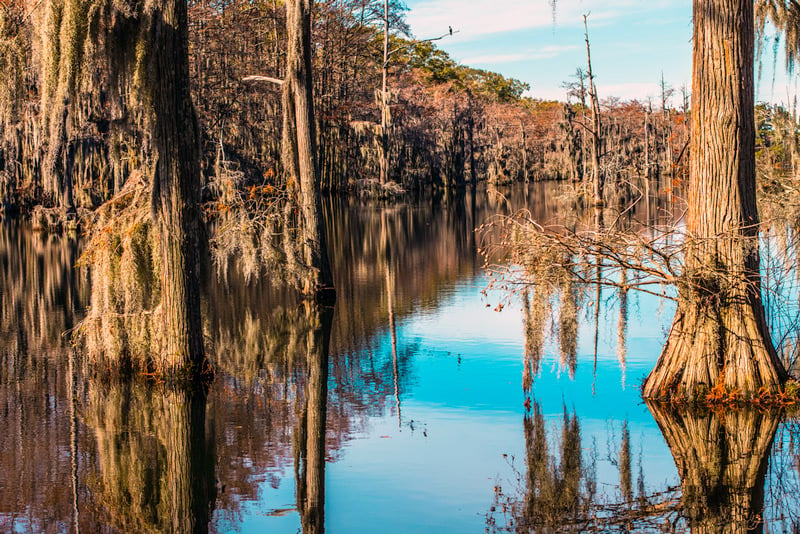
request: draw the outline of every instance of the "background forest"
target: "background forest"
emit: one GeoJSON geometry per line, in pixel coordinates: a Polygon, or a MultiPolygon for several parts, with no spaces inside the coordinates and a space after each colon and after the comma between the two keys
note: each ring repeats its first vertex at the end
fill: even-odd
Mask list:
{"type": "MultiPolygon", "coordinates": [[[[316,126],[321,188],[330,191],[371,191],[380,195],[434,188],[445,189],[484,179],[496,184],[519,180],[566,179],[581,181],[592,164],[590,146],[595,130],[591,107],[591,81],[582,67],[565,84],[568,104],[523,96],[528,85],[495,73],[459,65],[434,44],[449,33],[412,40],[401,2],[389,2],[388,109],[384,119],[381,98],[384,23],[384,2],[369,0],[314,2],[312,37],[316,126]],[[379,185],[389,181],[400,188],[379,185]]],[[[141,169],[151,150],[139,103],[132,96],[130,88],[142,83],[136,61],[145,51],[134,49],[135,6],[115,2],[99,4],[73,0],[60,6],[18,0],[1,4],[0,37],[4,51],[0,64],[0,198],[3,212],[30,211],[38,204],[58,211],[38,218],[40,225],[55,225],[74,210],[95,209],[116,194],[141,169]],[[127,64],[121,75],[112,65],[127,64]]],[[[272,82],[285,77],[286,40],[285,5],[277,0],[254,3],[237,1],[189,3],[190,72],[194,102],[201,129],[204,200],[221,201],[219,208],[234,201],[225,191],[252,195],[265,186],[280,186],[282,108],[280,87],[272,82]]],[[[610,96],[599,100],[600,167],[607,184],[643,186],[639,177],[684,176],[688,159],[688,96],[684,88],[680,97],[662,80],[662,93],[656,102],[623,102],[610,96]],[[670,102],[683,101],[676,110],[670,102]]],[[[786,135],[794,133],[794,119],[782,109],[761,108],[761,146],[771,149],[765,155],[773,166],[787,170],[796,160],[796,142],[786,143],[786,135]]],[[[609,187],[606,195],[625,195],[630,188],[609,187]]]]}

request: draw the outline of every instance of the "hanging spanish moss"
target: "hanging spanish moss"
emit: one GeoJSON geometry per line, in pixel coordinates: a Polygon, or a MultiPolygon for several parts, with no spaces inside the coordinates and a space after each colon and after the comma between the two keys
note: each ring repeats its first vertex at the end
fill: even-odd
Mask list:
{"type": "Polygon", "coordinates": [[[546,321],[550,307],[547,292],[543,287],[535,286],[533,290],[533,297],[531,298],[527,290],[523,294],[523,314],[525,341],[525,347],[523,377],[523,391],[527,392],[531,390],[534,378],[539,372],[546,339],[545,335],[546,321]]]}
{"type": "Polygon", "coordinates": [[[128,372],[153,373],[167,365],[161,361],[163,325],[159,278],[162,268],[157,239],[150,214],[149,191],[142,177],[131,179],[117,197],[97,209],[92,236],[82,257],[81,264],[91,267],[93,285],[90,306],[86,316],[75,332],[83,343],[88,356],[102,369],[121,369],[128,372]]]}
{"type": "Polygon", "coordinates": [[[561,369],[566,368],[570,378],[574,378],[577,367],[578,318],[579,298],[579,289],[574,281],[574,277],[569,273],[562,277],[560,287],[559,323],[558,332],[558,337],[561,369]]]}

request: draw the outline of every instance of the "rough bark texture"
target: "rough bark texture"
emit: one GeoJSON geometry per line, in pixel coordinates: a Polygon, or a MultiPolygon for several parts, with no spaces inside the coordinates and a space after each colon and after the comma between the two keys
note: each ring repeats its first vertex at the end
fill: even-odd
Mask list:
{"type": "Polygon", "coordinates": [[[754,49],[753,0],[694,0],[694,40],[690,176],[687,221],[687,249],[685,283],[680,289],[680,303],[665,347],[653,371],[645,382],[643,394],[648,398],[682,397],[693,398],[704,389],[721,384],[746,398],[756,396],[762,387],[774,393],[786,378],[786,373],[771,342],[761,299],[755,178],[753,66],[754,49]]]}
{"type": "Polygon", "coordinates": [[[764,483],[770,450],[780,418],[776,413],[748,410],[732,411],[722,415],[711,412],[702,414],[676,411],[665,405],[648,403],[649,407],[655,418],[673,455],[681,481],[683,514],[688,519],[691,531],[696,533],[759,532],[763,530],[764,483]]]}
{"type": "Polygon", "coordinates": [[[151,93],[145,96],[152,102],[152,141],[155,154],[155,166],[153,178],[152,208],[159,234],[163,270],[161,282],[165,368],[177,370],[192,366],[198,370],[204,359],[198,268],[198,256],[201,232],[198,211],[200,170],[199,131],[190,96],[188,61],[187,8],[185,0],[159,0],[153,5],[151,35],[154,45],[148,67],[151,93]]]}
{"type": "Polygon", "coordinates": [[[327,248],[323,223],[319,187],[313,96],[311,53],[311,0],[288,0],[286,4],[287,14],[287,64],[284,85],[284,115],[283,154],[285,171],[289,177],[297,181],[302,219],[303,260],[308,268],[308,274],[302,282],[302,290],[305,295],[331,300],[335,297],[333,282],[327,254],[327,248]]]}

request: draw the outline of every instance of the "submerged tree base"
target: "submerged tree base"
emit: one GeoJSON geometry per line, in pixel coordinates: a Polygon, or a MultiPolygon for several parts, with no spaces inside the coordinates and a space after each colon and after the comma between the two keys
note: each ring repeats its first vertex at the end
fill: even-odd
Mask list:
{"type": "Polygon", "coordinates": [[[773,346],[765,323],[763,307],[749,286],[737,291],[728,289],[705,292],[705,296],[694,294],[682,297],[666,343],[655,367],[643,385],[643,395],[646,399],[687,403],[710,404],[721,403],[761,403],[780,398],[780,403],[785,403],[783,386],[789,377],[773,346]]]}
{"type": "Polygon", "coordinates": [[[722,381],[711,388],[699,386],[688,394],[666,393],[659,397],[649,397],[643,394],[644,399],[649,403],[680,408],[692,407],[700,409],[708,409],[714,411],[721,409],[747,409],[751,408],[766,409],[773,409],[796,408],[800,406],[800,384],[795,379],[791,379],[776,390],[772,391],[763,386],[755,395],[748,397],[743,396],[737,388],[727,388],[722,381]]]}
{"type": "Polygon", "coordinates": [[[89,242],[78,265],[88,268],[92,281],[91,303],[86,316],[73,331],[73,339],[81,345],[99,375],[140,376],[160,382],[204,381],[213,378],[213,371],[205,359],[188,359],[179,354],[169,354],[164,323],[164,303],[162,297],[161,277],[165,276],[158,233],[150,209],[150,185],[140,176],[130,180],[119,194],[96,211],[89,242]]]}

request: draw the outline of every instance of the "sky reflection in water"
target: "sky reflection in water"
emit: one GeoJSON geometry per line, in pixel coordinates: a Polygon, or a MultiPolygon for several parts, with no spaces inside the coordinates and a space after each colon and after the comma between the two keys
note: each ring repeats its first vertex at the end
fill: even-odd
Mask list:
{"type": "MultiPolygon", "coordinates": [[[[501,313],[493,311],[498,295],[481,296],[488,282],[478,266],[472,231],[497,205],[466,197],[453,206],[434,203],[388,208],[330,205],[329,233],[340,246],[333,257],[339,291],[328,355],[314,338],[320,315],[258,284],[217,282],[210,290],[209,334],[218,360],[218,374],[202,411],[187,412],[185,399],[142,389],[97,384],[82,374],[78,356],[68,350],[60,333],[72,327],[88,299],[88,281],[70,267],[79,254],[75,245],[6,227],[0,235],[3,376],[0,392],[5,408],[0,438],[6,472],[0,474],[0,531],[69,530],[76,520],[84,530],[159,528],[210,513],[211,523],[196,525],[199,531],[296,532],[304,527],[297,508],[295,458],[313,454],[313,444],[298,446],[300,432],[312,432],[315,413],[309,400],[323,392],[311,380],[321,366],[328,368],[324,480],[324,523],[326,532],[484,532],[488,515],[501,528],[523,512],[562,505],[545,491],[548,483],[567,496],[576,480],[564,461],[564,414],[577,414],[582,472],[595,465],[598,502],[621,502],[628,486],[637,497],[640,477],[648,495],[680,484],[676,461],[652,413],[639,397],[639,386],[660,352],[674,308],[649,295],[629,294],[625,368],[617,358],[618,302],[610,291],[602,293],[596,375],[593,371],[593,309],[580,309],[575,378],[559,366],[558,349],[550,334],[527,408],[522,383],[525,342],[521,305],[512,301],[501,313]],[[537,409],[544,419],[545,461],[531,454],[538,432],[537,409]],[[540,489],[535,500],[525,485],[531,460],[544,466],[534,474],[540,489]],[[623,462],[623,429],[630,435],[630,457],[623,462]],[[187,433],[169,432],[161,420],[187,433]],[[504,515],[500,504],[517,507],[504,515]]],[[[779,430],[766,486],[767,518],[789,513],[787,521],[770,525],[773,531],[790,530],[799,508],[794,423],[785,423],[779,430]]],[[[550,198],[535,184],[525,202],[550,198]]],[[[578,487],[583,492],[591,478],[582,473],[578,487]]],[[[305,487],[319,473],[309,466],[305,487]]],[[[557,208],[541,203],[546,216],[557,208]]],[[[685,477],[699,468],[685,465],[685,477]]],[[[679,531],[692,520],[676,522],[679,531]]]]}
{"type": "MultiPolygon", "coordinates": [[[[517,471],[525,466],[525,444],[522,429],[525,397],[521,387],[523,342],[520,306],[508,306],[498,314],[479,293],[489,281],[480,276],[451,287],[436,309],[413,313],[397,324],[397,340],[400,352],[408,345],[414,348],[410,382],[400,391],[401,419],[390,402],[384,414],[370,418],[366,429],[347,443],[339,458],[326,467],[326,524],[330,532],[373,532],[378,525],[389,523],[393,532],[482,532],[496,484],[511,484],[517,471]]],[[[593,332],[589,321],[582,321],[579,333],[579,363],[574,380],[561,371],[551,342],[534,383],[534,394],[553,430],[561,422],[564,406],[578,413],[584,447],[596,444],[600,457],[597,468],[600,483],[619,485],[619,470],[607,458],[619,444],[622,423],[627,420],[636,462],[641,460],[650,489],[679,482],[672,457],[649,410],[641,401],[638,385],[653,364],[672,314],[652,297],[632,295],[629,322],[627,384],[622,387],[622,371],[616,356],[616,313],[613,308],[603,311],[612,319],[601,328],[596,381],[592,374],[593,332]]],[[[391,335],[384,331],[372,350],[372,358],[391,361],[391,335]]],[[[265,492],[264,501],[274,501],[282,495],[288,508],[294,500],[291,493],[282,488],[265,492]]]]}

